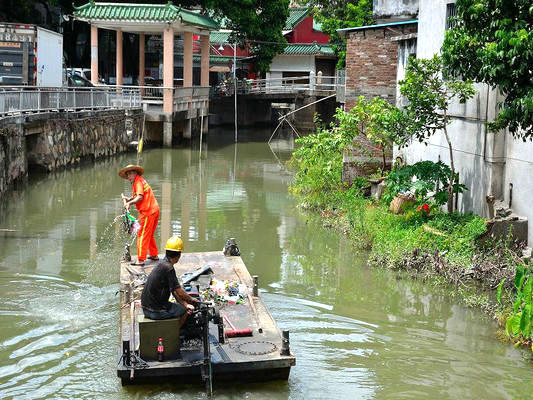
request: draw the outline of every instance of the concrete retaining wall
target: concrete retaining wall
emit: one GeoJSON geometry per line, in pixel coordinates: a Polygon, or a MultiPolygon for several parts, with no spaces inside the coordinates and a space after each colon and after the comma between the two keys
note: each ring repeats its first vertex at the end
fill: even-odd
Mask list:
{"type": "Polygon", "coordinates": [[[142,111],[109,110],[69,113],[58,113],[42,114],[5,118],[0,121],[0,194],[4,192],[15,182],[26,177],[29,171],[35,169],[49,171],[78,164],[83,159],[97,159],[127,151],[131,142],[138,139],[143,120],[142,111]]]}

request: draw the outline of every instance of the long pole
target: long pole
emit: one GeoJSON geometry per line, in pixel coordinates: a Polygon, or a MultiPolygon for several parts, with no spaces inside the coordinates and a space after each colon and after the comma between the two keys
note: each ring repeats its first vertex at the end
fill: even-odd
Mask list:
{"type": "Polygon", "coordinates": [[[234,43],[233,46],[233,70],[234,92],[234,117],[235,135],[234,140],[236,144],[238,140],[237,133],[237,90],[236,69],[236,43],[234,43]]]}

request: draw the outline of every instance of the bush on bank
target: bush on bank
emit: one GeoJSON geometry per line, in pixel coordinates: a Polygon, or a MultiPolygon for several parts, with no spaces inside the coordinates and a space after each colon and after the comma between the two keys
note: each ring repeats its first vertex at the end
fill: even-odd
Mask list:
{"type": "MultiPolygon", "coordinates": [[[[385,200],[377,201],[363,196],[363,189],[368,183],[367,178],[357,178],[351,187],[342,183],[342,152],[353,142],[354,134],[341,127],[320,128],[317,133],[297,140],[299,146],[290,162],[295,171],[295,176],[290,188],[291,193],[298,198],[302,207],[320,214],[324,225],[341,230],[351,238],[358,247],[370,250],[370,263],[393,269],[404,270],[418,278],[429,279],[437,277],[447,283],[455,285],[467,304],[479,306],[497,316],[500,323],[506,327],[506,335],[517,343],[531,344],[533,317],[533,274],[529,267],[523,265],[510,241],[504,242],[493,242],[483,238],[486,228],[486,220],[473,214],[446,213],[442,211],[442,201],[425,197],[419,203],[415,203],[402,214],[396,215],[389,211],[389,200],[395,193],[386,193],[385,200]]],[[[344,112],[339,110],[337,116],[344,112]]]]}

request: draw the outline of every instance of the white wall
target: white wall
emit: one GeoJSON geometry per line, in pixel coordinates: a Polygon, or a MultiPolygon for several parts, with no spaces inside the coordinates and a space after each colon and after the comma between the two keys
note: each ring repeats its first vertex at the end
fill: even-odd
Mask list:
{"type": "Polygon", "coordinates": [[[419,0],[373,0],[373,14],[376,19],[384,18],[407,17],[411,17],[416,15],[418,11],[419,0]]]}
{"type": "Polygon", "coordinates": [[[315,63],[314,56],[295,56],[279,55],[274,57],[270,65],[270,72],[303,72],[302,76],[308,74],[312,71],[315,72],[315,63]]]}
{"type": "MultiPolygon", "coordinates": [[[[512,208],[516,214],[527,217],[529,221],[529,245],[533,244],[533,143],[514,139],[508,132],[492,133],[486,130],[485,121],[492,121],[499,110],[498,104],[503,100],[501,95],[484,84],[476,84],[476,95],[465,104],[455,103],[449,110],[454,119],[448,128],[454,150],[454,161],[461,180],[469,189],[464,196],[459,197],[459,211],[464,212],[473,212],[487,217],[486,195],[493,194],[499,200],[509,201],[509,183],[513,183],[513,197],[512,208]]],[[[429,58],[439,52],[444,39],[446,6],[451,0],[420,0],[417,48],[417,58],[429,58]]],[[[401,151],[407,162],[412,163],[423,160],[441,160],[449,165],[449,153],[446,140],[441,132],[432,137],[427,146],[417,143],[412,144],[401,151]]],[[[398,78],[403,77],[403,71],[398,70],[398,78]]],[[[400,151],[395,148],[395,155],[400,151]]]]}
{"type": "Polygon", "coordinates": [[[60,34],[39,28],[37,30],[37,86],[46,87],[61,87],[63,84],[62,73],[63,61],[63,38],[60,34]]]}

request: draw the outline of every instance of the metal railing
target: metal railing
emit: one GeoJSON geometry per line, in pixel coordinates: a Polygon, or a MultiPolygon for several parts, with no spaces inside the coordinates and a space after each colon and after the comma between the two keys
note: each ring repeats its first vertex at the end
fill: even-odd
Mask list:
{"type": "Polygon", "coordinates": [[[178,87],[174,88],[174,107],[175,111],[182,111],[188,109],[195,109],[204,107],[208,106],[210,87],[192,86],[194,87],[178,87]]]}
{"type": "MultiPolygon", "coordinates": [[[[282,94],[304,92],[308,91],[313,92],[318,91],[335,92],[338,84],[337,80],[338,76],[323,76],[320,74],[316,75],[312,73],[308,75],[282,78],[256,79],[251,79],[241,80],[237,82],[237,94],[282,94]]],[[[224,96],[232,96],[234,93],[234,86],[230,79],[226,82],[223,82],[215,88],[213,95],[224,96]]]]}
{"type": "Polygon", "coordinates": [[[121,87],[92,87],[88,88],[70,87],[53,87],[49,88],[43,87],[18,86],[2,87],[0,86],[0,116],[23,113],[35,113],[64,110],[69,111],[91,109],[122,108],[138,108],[142,106],[141,99],[141,94],[139,88],[121,87]]]}
{"type": "Polygon", "coordinates": [[[337,101],[344,103],[345,101],[346,81],[346,77],[345,70],[343,69],[341,70],[336,70],[337,82],[336,92],[337,96],[337,101]]]}

